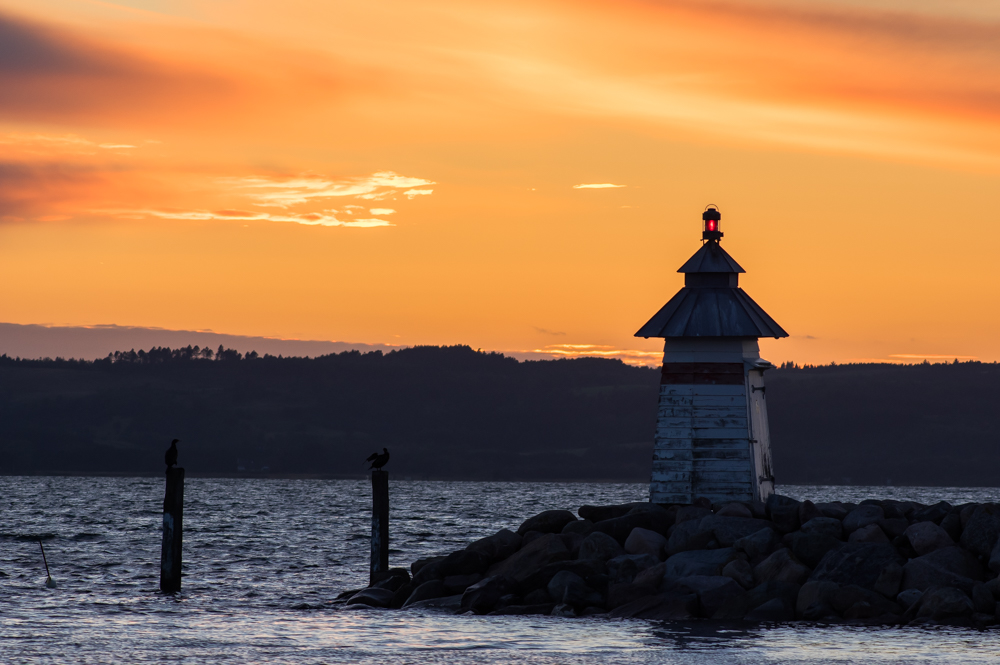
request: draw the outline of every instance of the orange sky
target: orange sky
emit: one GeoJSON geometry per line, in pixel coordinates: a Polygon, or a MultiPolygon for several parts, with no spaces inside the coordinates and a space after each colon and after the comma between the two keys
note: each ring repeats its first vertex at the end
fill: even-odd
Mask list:
{"type": "Polygon", "coordinates": [[[368,2],[221,0],[0,2],[0,322],[82,326],[112,324],[288,338],[395,344],[456,344],[513,352],[600,353],[655,363],[661,342],[631,336],[683,283],[676,270],[699,246],[701,210],[710,202],[722,208],[725,247],[748,271],[740,283],[792,336],[761,344],[769,360],[805,363],[952,358],[1000,359],[1000,283],[994,275],[1000,237],[1000,5],[978,0],[946,2],[771,0],[620,2],[368,2]]]}

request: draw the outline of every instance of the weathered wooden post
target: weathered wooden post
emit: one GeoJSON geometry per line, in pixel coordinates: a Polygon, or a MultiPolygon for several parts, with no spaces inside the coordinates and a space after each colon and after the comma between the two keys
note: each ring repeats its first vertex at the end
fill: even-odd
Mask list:
{"type": "Polygon", "coordinates": [[[685,286],[636,333],[636,337],[661,337],[665,340],[650,492],[651,503],[692,503],[696,497],[705,497],[714,502],[764,500],[773,493],[774,481],[771,465],[763,372],[775,366],[759,357],[758,337],[788,337],[787,333],[738,286],[738,274],[745,272],[721,246],[720,212],[712,205],[703,214],[703,246],[677,271],[685,274],[685,286]]]}
{"type": "Polygon", "coordinates": [[[166,487],[163,508],[163,533],[161,553],[160,590],[164,593],[174,593],[181,590],[183,502],[185,469],[181,468],[169,468],[166,472],[166,487]]]}
{"type": "Polygon", "coordinates": [[[389,507],[388,476],[387,472],[380,470],[372,470],[371,479],[373,498],[371,542],[370,575],[370,583],[377,582],[377,573],[388,571],[389,529],[389,507]]]}

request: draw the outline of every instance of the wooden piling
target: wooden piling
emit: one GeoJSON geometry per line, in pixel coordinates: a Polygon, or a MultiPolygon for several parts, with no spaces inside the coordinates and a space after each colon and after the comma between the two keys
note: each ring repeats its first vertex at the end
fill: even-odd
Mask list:
{"type": "Polygon", "coordinates": [[[382,573],[388,570],[389,528],[389,507],[388,476],[387,472],[380,470],[374,470],[371,475],[373,499],[370,568],[370,584],[378,581],[376,577],[378,573],[382,573]]]}
{"type": "Polygon", "coordinates": [[[184,479],[185,473],[183,468],[171,468],[166,471],[166,487],[163,508],[163,535],[161,553],[160,590],[164,593],[174,593],[180,591],[181,586],[183,508],[184,479]]]}

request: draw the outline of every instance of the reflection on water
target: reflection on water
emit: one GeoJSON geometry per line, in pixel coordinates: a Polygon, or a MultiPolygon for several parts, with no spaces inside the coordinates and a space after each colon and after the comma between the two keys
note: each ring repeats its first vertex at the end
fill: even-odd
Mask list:
{"type": "MultiPolygon", "coordinates": [[[[446,616],[429,610],[394,612],[332,608],[328,602],[342,590],[365,584],[371,490],[365,481],[191,479],[186,483],[184,592],[173,598],[157,594],[162,479],[0,477],[0,488],[0,662],[234,662],[317,663],[364,662],[423,663],[829,663],[993,662],[1000,651],[1000,633],[946,628],[760,627],[720,626],[703,623],[668,624],[588,618],[446,616]],[[43,539],[58,589],[47,589],[37,539],[43,539]]],[[[544,509],[644,500],[645,484],[394,482],[391,489],[392,564],[406,565],[417,557],[448,552],[544,509]]],[[[1000,500],[997,489],[785,487],[783,493],[816,501],[903,497],[931,504],[943,498],[953,502],[1000,500]]]]}

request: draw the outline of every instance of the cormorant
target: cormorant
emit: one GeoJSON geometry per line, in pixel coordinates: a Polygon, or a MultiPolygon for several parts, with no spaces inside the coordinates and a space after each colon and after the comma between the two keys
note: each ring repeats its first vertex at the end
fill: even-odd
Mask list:
{"type": "Polygon", "coordinates": [[[383,453],[374,453],[368,457],[365,461],[371,463],[370,469],[380,470],[388,462],[390,457],[387,448],[383,448],[383,453]]]}
{"type": "Polygon", "coordinates": [[[164,458],[168,471],[177,464],[178,452],[176,445],[179,441],[178,439],[173,439],[171,445],[165,453],[164,458]]]}

